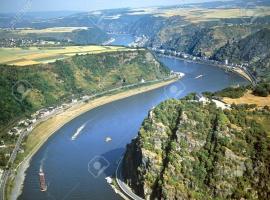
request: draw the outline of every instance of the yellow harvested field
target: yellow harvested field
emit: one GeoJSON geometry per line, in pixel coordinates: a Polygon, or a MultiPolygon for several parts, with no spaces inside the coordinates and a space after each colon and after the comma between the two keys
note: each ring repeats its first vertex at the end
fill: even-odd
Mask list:
{"type": "Polygon", "coordinates": [[[30,60],[20,60],[22,61],[14,62],[14,65],[20,66],[29,65],[39,64],[40,63],[30,60]]]}
{"type": "Polygon", "coordinates": [[[96,54],[105,52],[124,51],[130,51],[135,50],[130,48],[113,46],[100,46],[93,45],[89,46],[74,46],[52,47],[44,47],[40,48],[36,47],[24,48],[0,48],[0,63],[5,64],[22,66],[41,63],[46,63],[53,62],[59,59],[62,59],[73,56],[77,54],[79,55],[90,54],[96,54]]]}
{"type": "Polygon", "coordinates": [[[89,28],[87,27],[51,27],[53,28],[37,29],[29,29],[31,28],[25,29],[21,29],[15,30],[20,34],[27,34],[32,33],[36,34],[51,33],[66,33],[71,32],[77,30],[84,30],[89,28]]]}
{"type": "Polygon", "coordinates": [[[163,9],[153,8],[137,9],[133,9],[131,15],[152,14],[157,16],[168,17],[177,16],[181,16],[185,18],[187,20],[193,22],[198,22],[202,21],[215,20],[227,18],[240,18],[253,17],[255,18],[268,15],[270,14],[270,7],[256,6],[258,7],[250,8],[245,8],[241,9],[237,8],[232,8],[228,9],[224,8],[206,9],[198,7],[188,8],[173,8],[163,9]]]}
{"type": "Polygon", "coordinates": [[[235,99],[233,99],[226,97],[223,98],[223,101],[229,104],[234,104],[232,103],[239,104],[255,104],[260,107],[269,106],[270,106],[270,96],[266,97],[262,97],[256,96],[251,93],[251,91],[250,91],[246,93],[244,93],[246,94],[242,97],[235,99]]]}

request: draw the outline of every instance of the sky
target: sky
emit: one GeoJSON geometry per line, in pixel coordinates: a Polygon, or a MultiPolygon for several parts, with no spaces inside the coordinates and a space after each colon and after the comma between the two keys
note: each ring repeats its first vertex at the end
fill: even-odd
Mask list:
{"type": "Polygon", "coordinates": [[[162,5],[173,5],[185,3],[209,1],[214,1],[212,0],[0,0],[0,12],[25,12],[48,11],[88,11],[104,9],[118,8],[129,7],[142,7],[162,5]]]}

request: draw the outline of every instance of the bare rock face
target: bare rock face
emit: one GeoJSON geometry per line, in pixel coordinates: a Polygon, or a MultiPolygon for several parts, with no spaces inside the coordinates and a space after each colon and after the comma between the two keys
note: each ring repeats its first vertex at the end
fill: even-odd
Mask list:
{"type": "Polygon", "coordinates": [[[125,180],[135,193],[146,199],[174,199],[178,200],[193,199],[266,199],[270,194],[270,181],[268,177],[270,174],[270,141],[264,129],[254,120],[258,113],[241,108],[236,108],[223,111],[217,108],[212,104],[203,105],[197,102],[193,102],[185,100],[168,100],[149,112],[148,118],[144,120],[138,136],[128,146],[123,161],[123,176],[125,180]]]}

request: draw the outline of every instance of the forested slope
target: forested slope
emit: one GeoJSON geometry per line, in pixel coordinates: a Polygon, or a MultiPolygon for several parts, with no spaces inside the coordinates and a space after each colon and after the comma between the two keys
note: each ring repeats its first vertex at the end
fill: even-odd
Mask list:
{"type": "Polygon", "coordinates": [[[269,170],[270,162],[270,142],[269,138],[270,130],[264,123],[270,120],[270,114],[269,110],[252,110],[247,106],[235,106],[230,110],[219,110],[213,103],[205,105],[201,103],[188,100],[169,100],[157,106],[154,110],[150,111],[148,118],[145,119],[139,132],[139,136],[128,145],[124,158],[123,165],[123,175],[126,181],[138,195],[147,199],[248,199],[268,199],[270,192],[269,170]]]}
{"type": "Polygon", "coordinates": [[[74,96],[91,94],[126,85],[136,83],[140,83],[141,79],[148,80],[153,80],[163,78],[169,74],[168,69],[155,60],[154,56],[150,52],[143,50],[130,51],[110,53],[104,53],[93,55],[79,55],[63,60],[59,60],[54,63],[47,64],[43,64],[21,67],[16,66],[0,65],[1,76],[0,79],[0,91],[1,93],[0,104],[1,111],[0,122],[1,129],[14,120],[31,113],[41,108],[61,103],[65,100],[69,100],[74,96]],[[21,97],[20,90],[17,86],[21,81],[26,88],[21,88],[27,92],[27,95],[21,97]]]}

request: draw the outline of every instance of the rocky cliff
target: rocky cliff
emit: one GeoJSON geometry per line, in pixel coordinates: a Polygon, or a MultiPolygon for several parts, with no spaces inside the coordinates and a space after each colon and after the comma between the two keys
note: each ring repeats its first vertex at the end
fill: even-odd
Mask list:
{"type": "Polygon", "coordinates": [[[123,161],[123,176],[125,180],[137,194],[146,199],[264,199],[268,199],[270,194],[270,182],[269,178],[270,172],[270,147],[269,130],[261,124],[262,120],[270,121],[269,111],[265,110],[261,111],[250,111],[248,107],[242,106],[234,107],[230,110],[223,111],[219,109],[213,104],[203,105],[200,103],[188,100],[170,100],[162,103],[149,113],[149,115],[144,121],[137,137],[128,146],[123,161]]]}

